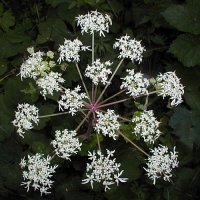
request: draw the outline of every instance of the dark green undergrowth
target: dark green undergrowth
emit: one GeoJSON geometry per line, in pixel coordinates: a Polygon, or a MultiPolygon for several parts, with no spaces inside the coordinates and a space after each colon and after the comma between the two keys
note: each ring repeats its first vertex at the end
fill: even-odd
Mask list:
{"type": "MultiPolygon", "coordinates": [[[[7,200],[41,200],[45,199],[52,200],[105,200],[152,200],[196,200],[200,199],[200,84],[200,0],[73,0],[30,0],[1,0],[0,5],[0,199],[7,200]],[[25,102],[40,105],[42,114],[49,114],[58,109],[54,99],[50,98],[44,101],[31,79],[21,81],[18,75],[20,65],[27,56],[26,51],[27,47],[34,46],[36,50],[51,50],[56,51],[59,45],[63,43],[64,38],[73,39],[78,37],[85,45],[90,45],[90,37],[81,35],[76,25],[74,18],[80,14],[84,14],[91,10],[97,10],[111,15],[113,23],[109,34],[96,40],[95,52],[99,57],[111,59],[117,57],[112,47],[115,38],[127,33],[131,36],[141,40],[146,49],[143,61],[137,68],[150,77],[165,71],[175,71],[185,87],[184,102],[175,108],[166,107],[167,102],[160,99],[149,99],[153,102],[150,108],[155,110],[156,114],[161,121],[163,134],[156,144],[161,143],[171,147],[176,145],[179,153],[179,168],[175,170],[172,182],[168,183],[161,180],[154,185],[144,173],[145,157],[138,152],[129,145],[121,140],[114,142],[104,138],[103,148],[116,149],[117,160],[121,162],[124,170],[124,177],[130,178],[128,182],[117,187],[113,187],[108,192],[104,192],[103,188],[97,185],[91,190],[90,185],[82,185],[81,181],[84,175],[87,159],[87,151],[97,148],[96,138],[92,138],[83,145],[82,151],[69,162],[59,159],[55,160],[60,164],[53,179],[55,182],[50,195],[42,196],[38,193],[31,190],[27,193],[25,189],[20,185],[22,178],[19,162],[24,155],[38,152],[47,154],[53,150],[49,143],[54,137],[54,129],[72,128],[76,126],[79,118],[71,118],[70,116],[45,119],[23,139],[17,135],[15,130],[11,123],[18,103],[25,102]]],[[[66,80],[65,86],[70,87],[80,82],[78,75],[73,65],[62,65],[63,76],[66,80]]],[[[130,112],[130,105],[120,103],[119,111],[123,114],[130,112]]],[[[125,68],[121,68],[113,84],[119,85],[119,79],[125,68]]],[[[82,55],[81,64],[86,65],[90,58],[82,55]]],[[[116,91],[108,90],[106,96],[116,91]]],[[[142,146],[148,150],[146,146],[141,142],[142,146]]],[[[127,66],[133,65],[126,61],[127,66]]]]}

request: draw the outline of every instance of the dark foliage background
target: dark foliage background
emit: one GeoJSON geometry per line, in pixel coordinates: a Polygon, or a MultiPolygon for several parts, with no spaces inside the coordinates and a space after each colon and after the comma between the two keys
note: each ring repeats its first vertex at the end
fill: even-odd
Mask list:
{"type": "MultiPolygon", "coordinates": [[[[0,0],[0,7],[0,130],[0,199],[17,200],[40,200],[44,199],[53,200],[61,200],[65,199],[74,200],[101,200],[105,199],[112,200],[157,200],[161,199],[170,200],[191,200],[200,199],[200,92],[200,0],[72,0],[0,0]],[[157,141],[170,147],[176,145],[179,152],[180,167],[174,171],[173,183],[167,183],[159,180],[155,186],[148,180],[142,168],[145,163],[143,155],[134,150],[130,145],[120,140],[116,142],[104,140],[104,146],[116,150],[117,160],[122,163],[122,167],[125,171],[124,176],[129,178],[129,182],[113,188],[105,193],[102,187],[98,186],[92,191],[89,185],[81,185],[81,180],[84,175],[87,151],[96,148],[96,142],[93,138],[84,144],[82,152],[77,156],[72,158],[72,163],[61,160],[56,160],[60,165],[54,178],[55,182],[50,195],[41,197],[39,193],[31,190],[27,193],[20,184],[22,177],[19,165],[21,157],[30,153],[40,152],[46,154],[53,150],[49,144],[52,139],[54,129],[73,128],[80,119],[68,117],[48,118],[43,121],[23,139],[18,136],[11,123],[18,103],[27,102],[37,104],[41,109],[41,114],[47,114],[52,113],[57,109],[55,101],[57,97],[49,98],[46,102],[39,95],[37,88],[31,80],[20,80],[18,74],[20,65],[26,57],[26,47],[33,46],[38,50],[51,50],[55,51],[65,38],[74,38],[78,37],[86,44],[90,45],[90,36],[82,36],[76,26],[74,17],[96,9],[101,12],[106,12],[112,16],[113,25],[109,34],[104,38],[97,39],[95,50],[100,57],[111,59],[117,57],[112,48],[113,40],[125,33],[142,40],[147,50],[142,64],[137,68],[149,76],[153,76],[161,72],[172,70],[177,73],[185,87],[184,103],[173,110],[165,106],[168,102],[161,99],[152,99],[153,105],[149,107],[155,110],[157,116],[162,122],[162,130],[165,134],[157,141]]],[[[66,80],[65,86],[69,87],[80,81],[74,66],[63,65],[61,69],[66,80]]],[[[125,104],[118,108],[125,115],[130,108],[130,104],[125,104]]],[[[83,55],[82,60],[83,65],[87,63],[89,58],[83,55]]],[[[122,75],[124,71],[125,66],[118,74],[122,75]]],[[[119,75],[114,84],[119,84],[119,75]]],[[[149,149],[141,142],[142,146],[147,150],[149,149]]],[[[126,66],[132,66],[127,61],[126,66]]],[[[126,126],[125,130],[130,132],[126,126]]]]}

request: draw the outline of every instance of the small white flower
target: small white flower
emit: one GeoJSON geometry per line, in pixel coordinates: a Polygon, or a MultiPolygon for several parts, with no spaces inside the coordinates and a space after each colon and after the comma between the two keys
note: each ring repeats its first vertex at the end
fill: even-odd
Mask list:
{"type": "Polygon", "coordinates": [[[117,119],[120,116],[115,114],[114,110],[111,110],[109,108],[105,114],[101,112],[96,111],[97,115],[97,121],[94,128],[96,130],[98,134],[101,133],[105,136],[107,136],[111,137],[115,140],[118,135],[117,135],[116,131],[119,130],[120,125],[117,119]]]}
{"type": "Polygon", "coordinates": [[[17,111],[15,111],[15,119],[16,120],[12,121],[13,125],[17,127],[17,134],[18,132],[21,137],[24,137],[24,134],[26,130],[29,130],[33,128],[33,123],[38,124],[39,120],[38,111],[40,110],[33,105],[31,105],[26,103],[24,104],[18,104],[17,111]]]}
{"type": "Polygon", "coordinates": [[[37,154],[32,156],[28,155],[28,159],[27,160],[24,158],[22,159],[20,165],[23,170],[23,177],[24,181],[20,184],[23,185],[24,185],[28,192],[31,185],[34,189],[35,190],[39,190],[41,194],[49,194],[48,189],[50,189],[53,183],[52,179],[51,181],[50,179],[55,172],[55,170],[57,167],[57,165],[51,166],[50,167],[50,163],[51,157],[49,156],[48,155],[46,159],[43,154],[41,154],[37,153],[37,154]]]}
{"type": "Polygon", "coordinates": [[[98,150],[97,152],[93,151],[92,154],[90,151],[88,155],[89,156],[89,160],[91,160],[91,163],[87,163],[86,174],[87,179],[82,180],[82,184],[86,184],[90,182],[92,189],[93,187],[93,183],[96,182],[102,183],[105,188],[105,191],[110,188],[109,186],[114,184],[116,183],[118,187],[119,182],[126,182],[127,180],[127,178],[121,178],[120,176],[122,175],[123,171],[119,171],[121,170],[119,169],[121,165],[120,163],[116,163],[115,158],[113,158],[113,153],[116,151],[111,151],[107,150],[107,154],[106,156],[101,153],[102,152],[98,150]]]}
{"type": "Polygon", "coordinates": [[[130,70],[129,69],[127,70],[128,74],[125,78],[120,78],[123,80],[122,84],[120,88],[123,89],[127,89],[128,91],[127,90],[126,94],[130,94],[130,96],[135,97],[137,97],[141,95],[147,94],[148,92],[147,87],[148,89],[149,84],[150,84],[148,79],[143,77],[145,76],[141,73],[140,72],[136,73],[135,74],[134,69],[130,70]]]}
{"type": "Polygon", "coordinates": [[[47,54],[48,57],[52,59],[54,58],[54,52],[50,51],[48,51],[47,54]]]}
{"type": "Polygon", "coordinates": [[[51,143],[55,149],[55,153],[60,157],[65,159],[70,160],[70,156],[77,153],[77,152],[81,150],[81,147],[82,143],[80,143],[78,138],[74,137],[77,135],[76,131],[70,131],[66,129],[62,130],[64,131],[60,131],[58,130],[56,131],[55,140],[54,139],[51,143]]]}
{"type": "Polygon", "coordinates": [[[149,157],[148,156],[147,168],[144,168],[147,173],[148,177],[152,180],[153,180],[153,184],[155,184],[157,179],[161,177],[166,181],[170,181],[170,179],[172,176],[172,169],[178,167],[178,159],[177,161],[178,156],[176,151],[175,150],[175,146],[173,150],[169,152],[169,151],[168,147],[160,145],[159,147],[152,149],[151,150],[152,155],[149,157]]]}
{"type": "Polygon", "coordinates": [[[109,33],[109,26],[113,24],[112,23],[110,16],[106,14],[104,16],[102,13],[95,11],[90,11],[92,12],[88,12],[88,14],[82,15],[78,15],[80,16],[76,17],[77,23],[77,25],[81,27],[81,33],[83,34],[84,32],[87,33],[93,34],[95,32],[99,32],[100,37],[101,35],[105,36],[104,33],[105,32],[109,33]]]}
{"type": "Polygon", "coordinates": [[[85,46],[83,46],[82,42],[80,40],[76,39],[72,41],[70,40],[65,39],[63,45],[60,45],[59,49],[58,50],[60,54],[59,58],[58,60],[60,64],[62,61],[73,62],[78,62],[80,61],[80,57],[79,52],[82,51],[90,50],[89,47],[85,46]]]}
{"type": "Polygon", "coordinates": [[[171,105],[173,106],[177,106],[179,104],[183,102],[182,97],[184,93],[184,86],[180,83],[180,79],[176,76],[175,72],[166,72],[166,73],[158,75],[156,79],[157,80],[157,84],[156,86],[157,90],[161,90],[158,93],[158,95],[163,97],[164,98],[167,96],[169,96],[171,101],[171,105]]]}
{"type": "Polygon", "coordinates": [[[159,124],[159,123],[154,116],[154,114],[152,110],[148,110],[150,111],[145,111],[139,116],[134,117],[132,120],[132,122],[136,124],[134,128],[133,133],[137,135],[141,135],[145,142],[150,143],[154,143],[156,139],[160,136],[161,133],[159,129],[158,130],[159,124]]]}
{"type": "Polygon", "coordinates": [[[85,76],[90,78],[95,85],[98,85],[99,81],[100,82],[104,85],[108,83],[109,83],[107,79],[108,79],[108,75],[112,73],[113,72],[109,69],[107,69],[107,67],[112,65],[113,64],[109,61],[104,62],[106,63],[101,63],[99,58],[98,60],[97,58],[97,60],[93,62],[91,66],[89,64],[87,67],[85,71],[85,76]]]}
{"type": "Polygon", "coordinates": [[[120,51],[120,56],[119,54],[118,58],[127,58],[131,59],[132,62],[136,61],[140,63],[142,60],[142,55],[145,50],[145,48],[141,46],[141,41],[137,41],[136,39],[131,39],[130,36],[126,35],[120,38],[114,43],[113,48],[116,49],[118,48],[120,51]]]}
{"type": "Polygon", "coordinates": [[[53,92],[56,91],[57,91],[57,92],[61,90],[61,88],[60,84],[65,82],[65,81],[62,77],[61,78],[62,74],[55,72],[50,72],[50,73],[43,77],[38,79],[36,82],[36,83],[42,90],[40,92],[44,97],[45,98],[47,94],[53,95],[53,92]]]}
{"type": "Polygon", "coordinates": [[[81,91],[81,87],[79,86],[77,86],[74,90],[66,89],[63,95],[61,95],[61,100],[58,101],[59,106],[59,110],[69,110],[69,114],[70,112],[72,116],[81,108],[85,105],[84,104],[83,99],[84,99],[88,98],[86,94],[84,93],[78,93],[81,91]]]}

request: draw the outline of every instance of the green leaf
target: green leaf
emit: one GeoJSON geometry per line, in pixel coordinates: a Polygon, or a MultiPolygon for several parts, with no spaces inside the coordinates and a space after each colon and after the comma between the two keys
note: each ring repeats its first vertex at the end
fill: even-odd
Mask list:
{"type": "Polygon", "coordinates": [[[194,143],[199,144],[200,140],[200,122],[199,124],[200,118],[200,113],[195,110],[189,110],[184,107],[179,107],[177,108],[176,108],[174,113],[171,118],[169,122],[169,124],[174,130],[174,132],[173,133],[179,137],[181,142],[186,146],[191,149],[193,148],[193,145],[194,143]]]}
{"type": "Polygon", "coordinates": [[[169,52],[171,52],[174,56],[178,58],[178,60],[182,62],[185,66],[190,67],[200,64],[200,40],[199,36],[196,36],[188,34],[183,34],[179,36],[178,36],[176,40],[174,40],[170,47],[169,52]]]}
{"type": "Polygon", "coordinates": [[[1,26],[4,31],[8,31],[10,27],[14,25],[15,23],[15,19],[11,11],[9,10],[8,10],[5,12],[4,13],[1,19],[0,20],[0,24],[1,26]]]}
{"type": "Polygon", "coordinates": [[[200,1],[198,0],[188,0],[188,3],[184,5],[173,5],[166,9],[162,14],[167,21],[167,22],[179,30],[182,31],[195,34],[200,34],[200,1]]]}

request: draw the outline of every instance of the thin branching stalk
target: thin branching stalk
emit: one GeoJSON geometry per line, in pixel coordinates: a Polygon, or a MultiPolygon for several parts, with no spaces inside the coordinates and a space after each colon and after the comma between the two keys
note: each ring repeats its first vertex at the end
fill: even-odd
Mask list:
{"type": "Polygon", "coordinates": [[[110,78],[108,82],[101,93],[96,102],[96,103],[100,103],[99,102],[106,90],[109,85],[110,85],[113,78],[120,67],[124,59],[122,59],[119,63],[115,70],[110,78]]]}
{"type": "Polygon", "coordinates": [[[131,99],[132,98],[127,98],[125,99],[120,100],[113,102],[109,103],[98,106],[98,108],[101,108],[106,107],[112,105],[113,105],[124,102],[131,99]]]}
{"type": "Polygon", "coordinates": [[[90,111],[89,111],[82,121],[80,123],[75,130],[77,132],[84,123],[91,113],[90,111]]]}
{"type": "Polygon", "coordinates": [[[39,116],[39,118],[44,118],[57,116],[67,114],[69,114],[69,112],[59,112],[61,113],[57,113],[45,115],[39,116]]]}
{"type": "Polygon", "coordinates": [[[150,155],[147,153],[137,145],[126,136],[120,131],[117,131],[124,139],[130,143],[137,149],[144,154],[149,157],[150,155]]]}

